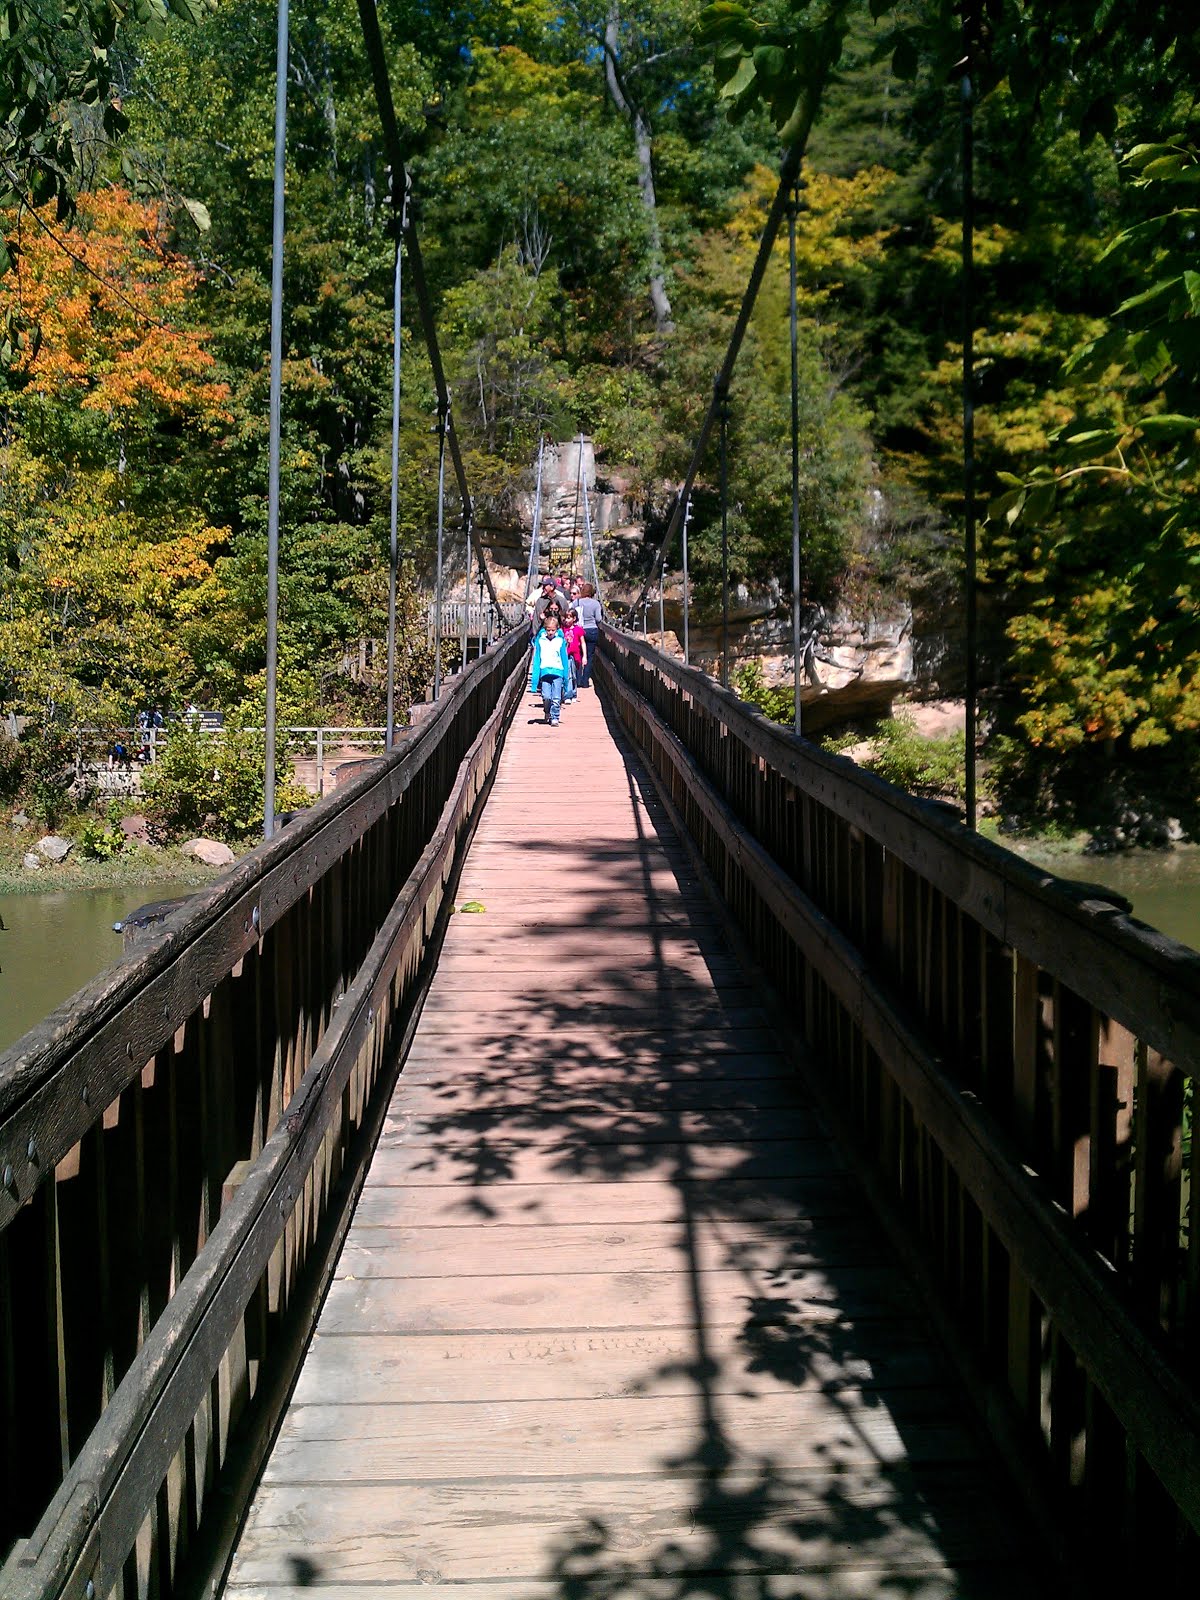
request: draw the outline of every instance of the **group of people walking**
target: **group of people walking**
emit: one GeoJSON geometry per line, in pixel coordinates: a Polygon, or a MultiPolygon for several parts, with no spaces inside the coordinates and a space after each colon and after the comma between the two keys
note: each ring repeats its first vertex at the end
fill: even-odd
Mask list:
{"type": "Polygon", "coordinates": [[[558,727],[562,705],[574,702],[578,690],[590,687],[591,668],[598,642],[603,611],[592,583],[571,577],[565,591],[552,576],[545,576],[526,603],[531,619],[533,646],[529,690],[541,694],[546,722],[558,727]]]}

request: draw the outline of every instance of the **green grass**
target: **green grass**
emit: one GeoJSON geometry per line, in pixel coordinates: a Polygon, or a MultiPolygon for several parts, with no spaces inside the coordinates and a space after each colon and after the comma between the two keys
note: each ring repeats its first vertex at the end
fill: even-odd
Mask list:
{"type": "Polygon", "coordinates": [[[0,839],[0,893],[13,894],[145,885],[168,881],[201,887],[218,877],[222,869],[212,868],[173,847],[157,849],[131,843],[120,854],[106,860],[80,858],[75,850],[60,864],[45,863],[36,871],[27,870],[21,862],[24,854],[33,850],[34,842],[45,830],[32,830],[0,839]]]}

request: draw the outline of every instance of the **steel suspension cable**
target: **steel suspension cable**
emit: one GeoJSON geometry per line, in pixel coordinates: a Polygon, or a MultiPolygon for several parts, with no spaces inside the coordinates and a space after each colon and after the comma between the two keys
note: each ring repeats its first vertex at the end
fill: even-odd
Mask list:
{"type": "Polygon", "coordinates": [[[756,257],[721,366],[714,380],[713,395],[707,410],[667,528],[650,564],[645,581],[628,610],[631,618],[642,605],[652,585],[654,576],[677,533],[705,453],[711,431],[719,419],[721,407],[728,394],[733,372],[787,207],[789,195],[799,176],[807,134],[806,127],[796,142],[786,150],[781,166],[779,183],[768,214],[756,257]]]}
{"type": "Polygon", "coordinates": [[[789,229],[789,302],[791,390],[792,586],[792,629],[794,660],[794,730],[798,736],[801,732],[802,643],[801,638],[801,572],[799,466],[799,392],[797,266],[796,225],[799,202],[799,184],[793,187],[788,209],[789,229]]]}
{"type": "MultiPolygon", "coordinates": [[[[393,318],[393,362],[389,565],[388,619],[387,626],[387,684],[386,747],[389,751],[395,744],[396,616],[399,560],[398,519],[399,495],[399,455],[402,345],[402,292],[403,216],[396,240],[393,318]]],[[[406,192],[405,209],[406,214],[408,197],[406,192]]]]}
{"type": "Polygon", "coordinates": [[[441,653],[443,622],[442,612],[443,590],[445,488],[445,470],[449,414],[447,410],[439,410],[438,432],[439,437],[436,542],[434,629],[434,655],[433,700],[437,701],[440,697],[441,679],[441,653]]]}
{"type": "Polygon", "coordinates": [[[720,454],[721,563],[722,585],[722,624],[721,683],[724,688],[729,688],[729,597],[728,574],[728,431],[729,409],[727,396],[722,396],[719,414],[720,454]]]}
{"type": "Polygon", "coordinates": [[[279,548],[283,266],[285,203],[285,164],[289,35],[288,0],[278,0],[274,149],[273,214],[270,331],[269,452],[266,633],[266,682],[264,774],[264,837],[270,840],[275,828],[275,775],[276,689],[278,649],[278,568],[279,548]]]}
{"type": "Polygon", "coordinates": [[[591,574],[591,580],[596,592],[596,597],[600,599],[600,582],[594,547],[593,533],[590,512],[590,503],[587,488],[585,481],[583,488],[584,527],[587,557],[590,564],[591,574]]]}
{"type": "Polygon", "coordinates": [[[540,533],[542,509],[543,464],[545,436],[539,434],[539,443],[533,521],[525,594],[526,598],[532,593],[536,568],[540,553],[540,533]]]}
{"type": "Polygon", "coordinates": [[[385,153],[391,170],[390,199],[408,253],[409,271],[428,354],[440,413],[445,415],[446,440],[467,522],[467,535],[473,544],[492,604],[500,605],[498,596],[470,515],[472,500],[450,409],[450,395],[443,368],[434,315],[424,270],[422,253],[412,209],[404,204],[410,181],[400,141],[386,59],[375,0],[358,0],[358,9],[383,135],[385,153]]]}
{"type": "Polygon", "coordinates": [[[961,388],[962,392],[966,657],[965,688],[965,821],[972,830],[977,825],[976,756],[978,677],[977,666],[976,525],[974,437],[974,88],[972,76],[978,33],[978,15],[975,0],[963,4],[961,104],[962,216],[961,262],[963,335],[961,388]]]}

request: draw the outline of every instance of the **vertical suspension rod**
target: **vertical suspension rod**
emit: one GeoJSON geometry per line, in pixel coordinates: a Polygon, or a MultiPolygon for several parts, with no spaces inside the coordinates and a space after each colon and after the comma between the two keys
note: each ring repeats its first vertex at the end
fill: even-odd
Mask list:
{"type": "Polygon", "coordinates": [[[714,380],[713,396],[701,425],[692,456],[659,549],[651,560],[643,586],[628,609],[631,618],[643,604],[651,588],[664,551],[675,537],[702,462],[713,426],[717,423],[728,392],[736,362],[750,319],[785,213],[789,194],[799,177],[808,130],[806,125],[793,144],[786,149],[781,165],[779,183],[767,217],[756,257],[721,366],[714,380]]]}
{"type": "Polygon", "coordinates": [[[267,546],[266,687],[264,773],[264,838],[272,838],[275,825],[275,767],[276,689],[278,650],[278,567],[279,543],[283,266],[285,203],[285,166],[289,32],[288,0],[277,0],[277,51],[274,136],[274,172],[270,335],[268,535],[267,546]]]}
{"type": "Polygon", "coordinates": [[[962,382],[965,601],[966,659],[965,688],[965,806],[967,826],[974,830],[977,824],[976,753],[978,688],[976,575],[977,557],[974,436],[974,323],[975,319],[974,262],[974,88],[972,74],[976,56],[976,0],[968,0],[963,9],[962,43],[964,67],[961,82],[962,234],[962,313],[963,317],[962,382]]]}
{"type": "Polygon", "coordinates": [[[600,599],[600,582],[595,553],[594,541],[590,510],[590,504],[586,482],[583,486],[584,529],[586,545],[586,554],[590,567],[591,575],[590,579],[596,591],[596,598],[600,599]]]}
{"type": "Polygon", "coordinates": [[[542,507],[543,460],[545,440],[545,435],[539,435],[539,444],[533,520],[525,596],[532,592],[535,574],[539,562],[540,550],[540,534],[542,507]]]}
{"type": "MultiPolygon", "coordinates": [[[[412,207],[403,203],[410,182],[402,153],[387,64],[375,0],[358,0],[358,10],[382,128],[385,154],[391,170],[390,198],[395,212],[399,216],[408,258],[409,274],[428,353],[439,408],[449,417],[447,443],[463,507],[471,507],[472,499],[450,411],[450,400],[437,336],[436,323],[424,271],[423,259],[412,207]]],[[[492,603],[500,602],[473,526],[470,534],[492,603]]]]}
{"type": "Polygon", "coordinates": [[[690,665],[690,642],[689,637],[690,615],[689,572],[689,528],[692,512],[692,505],[690,495],[686,504],[682,521],[682,534],[683,636],[682,641],[684,666],[690,665]]]}
{"type": "Polygon", "coordinates": [[[445,475],[449,411],[438,408],[438,432],[439,436],[436,542],[434,629],[434,654],[433,699],[435,703],[440,697],[442,669],[441,662],[444,547],[445,475]]]}
{"type": "Polygon", "coordinates": [[[392,423],[391,455],[389,579],[387,634],[387,682],[386,749],[393,749],[395,735],[396,629],[396,618],[399,560],[398,521],[399,491],[399,456],[402,344],[402,281],[403,233],[408,198],[407,191],[397,230],[394,281],[392,423]]]}
{"type": "Polygon", "coordinates": [[[721,686],[729,688],[729,590],[728,567],[728,426],[729,410],[727,394],[723,394],[719,415],[720,457],[721,547],[722,617],[721,686]]]}
{"type": "Polygon", "coordinates": [[[794,732],[801,735],[802,711],[801,705],[802,667],[801,614],[802,592],[800,526],[798,304],[796,229],[800,192],[798,182],[793,188],[788,208],[789,238],[789,302],[791,393],[792,605],[792,637],[794,656],[794,732]]]}

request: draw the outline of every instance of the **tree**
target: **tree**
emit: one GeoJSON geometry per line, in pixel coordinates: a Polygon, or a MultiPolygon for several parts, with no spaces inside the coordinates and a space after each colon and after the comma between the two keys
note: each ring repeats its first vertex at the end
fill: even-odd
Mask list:
{"type": "Polygon", "coordinates": [[[164,698],[189,679],[188,633],[214,599],[213,556],[227,535],[196,511],[187,492],[209,451],[218,448],[228,419],[228,387],[217,377],[203,329],[188,322],[199,282],[193,269],[164,246],[162,213],[116,189],[79,197],[77,226],[67,237],[58,232],[50,207],[21,221],[23,244],[15,269],[0,281],[0,312],[20,326],[22,338],[7,370],[9,441],[4,448],[0,525],[10,572],[0,643],[6,698],[32,708],[69,700],[74,683],[107,715],[147,695],[164,698]]]}

